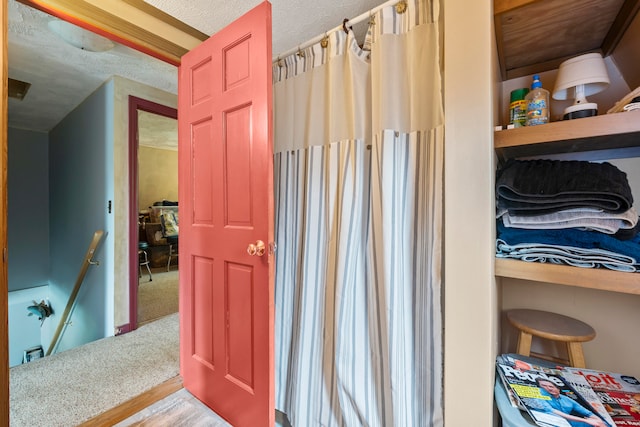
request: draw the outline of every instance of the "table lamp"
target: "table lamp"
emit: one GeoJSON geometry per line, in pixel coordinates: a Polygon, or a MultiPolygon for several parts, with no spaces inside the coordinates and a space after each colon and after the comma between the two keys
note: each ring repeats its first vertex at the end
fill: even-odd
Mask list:
{"type": "Polygon", "coordinates": [[[605,63],[602,57],[599,53],[590,53],[566,60],[560,65],[557,76],[553,93],[553,98],[559,100],[574,99],[574,103],[565,109],[563,119],[566,120],[593,116],[597,115],[597,103],[592,103],[587,101],[586,97],[602,91],[608,87],[610,82],[605,63]]]}

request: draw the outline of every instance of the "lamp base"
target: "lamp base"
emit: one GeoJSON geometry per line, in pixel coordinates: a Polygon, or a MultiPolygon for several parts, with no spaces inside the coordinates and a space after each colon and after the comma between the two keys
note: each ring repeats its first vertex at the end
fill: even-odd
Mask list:
{"type": "Polygon", "coordinates": [[[563,120],[568,120],[596,116],[598,111],[597,103],[582,103],[580,104],[575,104],[569,107],[565,108],[564,113],[563,120]]]}

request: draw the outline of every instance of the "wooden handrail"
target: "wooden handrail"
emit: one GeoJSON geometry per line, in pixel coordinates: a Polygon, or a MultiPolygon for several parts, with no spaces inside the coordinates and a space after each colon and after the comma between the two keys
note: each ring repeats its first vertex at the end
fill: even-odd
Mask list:
{"type": "Polygon", "coordinates": [[[53,337],[50,345],[47,350],[46,354],[48,357],[56,346],[68,317],[75,302],[78,293],[82,284],[87,271],[90,265],[99,265],[99,262],[93,260],[93,256],[104,234],[104,230],[99,230],[94,233],[94,235],[88,250],[83,260],[81,268],[73,289],[59,323],[53,337]]]}

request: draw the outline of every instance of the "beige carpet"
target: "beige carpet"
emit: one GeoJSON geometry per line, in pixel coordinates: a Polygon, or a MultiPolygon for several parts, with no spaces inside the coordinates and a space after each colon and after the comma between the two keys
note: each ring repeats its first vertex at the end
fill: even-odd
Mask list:
{"type": "Polygon", "coordinates": [[[149,281],[149,274],[143,274],[139,281],[138,292],[138,325],[142,325],[150,321],[178,312],[178,287],[179,279],[177,270],[168,271],[164,270],[152,270],[152,281],[149,281]]]}
{"type": "Polygon", "coordinates": [[[103,339],[10,369],[10,423],[11,427],[34,426],[74,426],[126,401],[179,374],[179,319],[176,313],[144,325],[129,334],[103,339]]]}

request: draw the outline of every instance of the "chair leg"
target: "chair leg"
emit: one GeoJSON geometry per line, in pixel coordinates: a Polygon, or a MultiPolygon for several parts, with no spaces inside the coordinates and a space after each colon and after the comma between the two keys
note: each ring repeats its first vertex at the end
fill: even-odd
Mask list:
{"type": "Polygon", "coordinates": [[[143,256],[144,257],[144,261],[139,261],[139,278],[143,277],[142,276],[142,265],[145,265],[147,269],[149,276],[149,281],[152,281],[152,275],[149,264],[148,256],[146,252],[147,251],[141,250],[139,252],[139,256],[143,256]]]}
{"type": "Polygon", "coordinates": [[[148,271],[149,277],[149,281],[152,281],[152,275],[148,262],[146,265],[148,271]]]}
{"type": "Polygon", "coordinates": [[[530,354],[532,339],[532,335],[521,330],[518,340],[517,353],[524,356],[529,356],[530,354]]]}
{"type": "Polygon", "coordinates": [[[568,342],[567,345],[569,357],[570,365],[574,367],[581,368],[586,368],[586,363],[583,352],[582,345],[580,342],[568,342]]]}
{"type": "Polygon", "coordinates": [[[167,265],[167,272],[171,271],[170,270],[170,267],[172,251],[172,245],[170,245],[169,250],[168,260],[167,265]]]}

